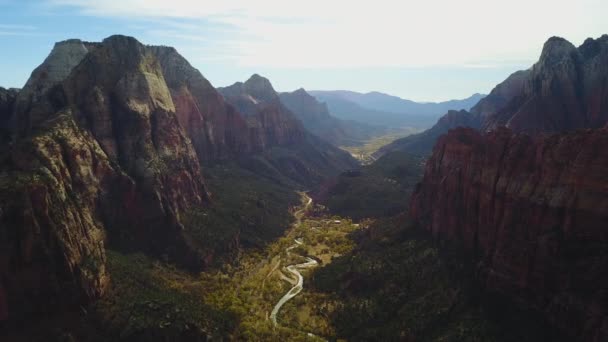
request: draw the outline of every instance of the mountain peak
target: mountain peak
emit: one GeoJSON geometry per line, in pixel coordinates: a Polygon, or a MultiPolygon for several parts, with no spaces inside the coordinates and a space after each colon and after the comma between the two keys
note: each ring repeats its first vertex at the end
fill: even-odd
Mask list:
{"type": "Polygon", "coordinates": [[[577,51],[576,47],[571,43],[565,39],[560,37],[555,36],[548,39],[546,43],[544,44],[540,59],[540,62],[550,63],[552,64],[561,61],[566,58],[570,58],[572,54],[577,51]]]}
{"type": "Polygon", "coordinates": [[[271,83],[268,79],[257,74],[253,74],[243,85],[245,92],[250,95],[259,100],[268,101],[276,99],[277,95],[271,83]]]}
{"type": "Polygon", "coordinates": [[[79,45],[83,44],[83,41],[79,39],[76,39],[72,38],[74,39],[69,39],[61,41],[59,41],[54,44],[55,48],[63,46],[75,45],[79,45]]]}
{"type": "Polygon", "coordinates": [[[580,53],[587,59],[592,58],[599,54],[602,50],[608,48],[608,35],[604,34],[599,38],[595,39],[591,38],[587,38],[584,42],[579,48],[580,53]]]}
{"type": "Polygon", "coordinates": [[[70,73],[83,59],[88,54],[89,50],[83,41],[76,39],[69,39],[55,43],[50,53],[41,65],[34,70],[19,96],[21,104],[27,107],[32,101],[36,101],[49,89],[54,85],[64,80],[70,73]]]}
{"type": "Polygon", "coordinates": [[[102,43],[106,43],[125,42],[133,42],[139,43],[141,44],[137,39],[131,36],[121,35],[111,35],[103,40],[102,43]]]}
{"type": "Polygon", "coordinates": [[[259,87],[270,88],[274,91],[270,82],[267,78],[263,77],[258,74],[253,74],[244,84],[249,87],[259,87]]]}

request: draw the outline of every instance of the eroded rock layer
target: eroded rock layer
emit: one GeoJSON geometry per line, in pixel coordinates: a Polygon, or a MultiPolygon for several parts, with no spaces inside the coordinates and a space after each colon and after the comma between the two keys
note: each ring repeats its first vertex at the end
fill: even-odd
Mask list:
{"type": "Polygon", "coordinates": [[[524,306],[538,310],[560,331],[575,339],[589,341],[605,341],[608,337],[608,153],[608,129],[582,130],[566,134],[536,137],[515,133],[505,128],[483,135],[472,129],[454,129],[439,139],[427,164],[425,175],[412,197],[410,208],[411,216],[432,233],[440,243],[460,245],[480,263],[480,281],[488,291],[501,294],[524,306]]]}

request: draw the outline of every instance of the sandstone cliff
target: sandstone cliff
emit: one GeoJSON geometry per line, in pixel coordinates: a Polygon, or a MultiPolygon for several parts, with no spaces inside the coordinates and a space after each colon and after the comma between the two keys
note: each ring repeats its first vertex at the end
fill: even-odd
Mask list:
{"type": "Polygon", "coordinates": [[[172,47],[152,46],[148,48],[159,61],[168,88],[169,88],[180,124],[186,131],[201,161],[210,162],[232,158],[236,156],[260,150],[260,148],[252,145],[248,138],[248,126],[246,121],[240,113],[233,107],[225,102],[223,98],[208,80],[172,47]]]}
{"type": "Polygon", "coordinates": [[[274,90],[269,80],[254,73],[245,83],[238,82],[231,86],[219,89],[222,95],[244,115],[249,125],[249,138],[255,146],[259,146],[263,149],[267,146],[288,144],[300,141],[306,133],[304,128],[301,123],[281,102],[278,95],[274,90]]]}
{"type": "Polygon", "coordinates": [[[11,123],[10,122],[13,111],[18,93],[18,89],[7,89],[0,87],[0,144],[4,144],[10,140],[11,129],[10,128],[11,123]]]}
{"type": "Polygon", "coordinates": [[[176,262],[195,267],[202,265],[202,257],[187,248],[187,240],[181,236],[181,218],[190,208],[203,205],[207,197],[200,170],[199,160],[177,119],[175,108],[158,61],[148,49],[133,38],[113,36],[96,45],[72,40],[58,44],[44,63],[36,69],[18,98],[12,121],[14,146],[3,152],[0,209],[0,233],[3,237],[0,253],[1,304],[6,316],[13,317],[43,309],[49,304],[69,304],[86,301],[102,294],[108,282],[105,267],[105,241],[123,248],[143,250],[155,254],[165,254],[176,262]]]}
{"type": "MultiPolygon", "coordinates": [[[[330,144],[307,131],[302,123],[281,101],[269,80],[256,74],[252,76],[245,82],[238,82],[231,86],[219,89],[220,93],[225,97],[226,101],[235,107],[246,118],[250,140],[252,145],[264,150],[263,158],[279,173],[289,179],[307,187],[315,185],[329,177],[337,175],[341,172],[355,167],[359,164],[346,152],[330,144]]],[[[267,177],[269,170],[265,170],[259,175],[267,177]]]]}
{"type": "Polygon", "coordinates": [[[608,122],[608,34],[596,39],[589,38],[578,48],[562,38],[552,37],[544,45],[539,61],[527,70],[515,72],[495,87],[489,95],[482,99],[471,109],[468,117],[461,111],[461,120],[453,120],[454,114],[447,113],[436,125],[421,134],[398,140],[378,151],[377,157],[389,151],[399,150],[414,153],[429,153],[437,138],[452,128],[469,127],[489,131],[505,126],[515,131],[529,134],[550,133],[558,133],[583,128],[600,128],[608,122]]]}
{"type": "MultiPolygon", "coordinates": [[[[291,186],[308,186],[357,164],[349,155],[312,137],[290,111],[283,106],[267,79],[254,79],[244,85],[241,100],[256,99],[252,108],[229,105],[203,76],[172,48],[145,46],[132,37],[112,36],[97,44],[73,40],[57,43],[48,57],[33,73],[20,92],[0,90],[0,127],[7,143],[0,145],[0,320],[19,317],[65,305],[83,304],[102,295],[108,287],[105,250],[108,246],[124,252],[141,251],[194,270],[199,270],[213,261],[215,251],[233,248],[199,240],[185,224],[190,216],[213,204],[202,176],[201,167],[226,160],[252,159],[243,163],[264,177],[280,176],[300,183],[291,186]]],[[[225,244],[238,245],[240,227],[232,227],[225,244]]]]}
{"type": "Polygon", "coordinates": [[[442,244],[460,245],[479,262],[479,279],[488,291],[501,294],[524,306],[540,311],[555,327],[574,339],[589,341],[602,341],[608,339],[608,312],[606,290],[608,283],[606,249],[608,245],[608,167],[608,129],[578,131],[567,134],[535,138],[502,128],[483,136],[474,130],[461,128],[451,131],[439,140],[426,166],[425,175],[412,197],[410,207],[411,216],[427,229],[442,244]]]}
{"type": "Polygon", "coordinates": [[[608,122],[608,88],[606,84],[608,77],[608,34],[596,39],[589,38],[578,48],[562,38],[554,37],[545,42],[539,61],[529,71],[517,96],[504,104],[503,108],[485,116],[483,126],[487,130],[502,126],[508,127],[515,131],[533,134],[542,132],[551,133],[561,132],[581,128],[600,128],[608,122]]]}

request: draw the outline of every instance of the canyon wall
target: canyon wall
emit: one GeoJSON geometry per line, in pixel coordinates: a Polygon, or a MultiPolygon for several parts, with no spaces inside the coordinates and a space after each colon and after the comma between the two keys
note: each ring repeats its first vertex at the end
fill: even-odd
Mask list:
{"type": "Polygon", "coordinates": [[[608,230],[608,150],[608,129],[584,130],[558,135],[533,137],[501,128],[484,135],[472,129],[460,128],[451,131],[439,139],[427,164],[424,177],[411,198],[410,215],[424,227],[442,244],[458,245],[479,262],[479,280],[487,291],[503,295],[524,307],[539,311],[560,331],[573,339],[589,341],[605,341],[608,337],[608,230]]]}

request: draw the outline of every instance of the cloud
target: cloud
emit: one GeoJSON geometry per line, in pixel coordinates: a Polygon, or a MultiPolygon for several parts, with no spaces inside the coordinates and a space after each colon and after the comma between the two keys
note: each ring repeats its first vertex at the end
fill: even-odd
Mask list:
{"type": "Polygon", "coordinates": [[[608,2],[600,0],[582,0],[574,4],[565,0],[514,0],[510,1],[476,0],[429,0],[425,1],[391,0],[358,1],[328,0],[291,1],[283,0],[198,1],[186,0],[48,0],[51,5],[75,8],[87,15],[146,20],[150,22],[149,34],[202,43],[209,47],[208,59],[228,57],[240,66],[248,67],[323,68],[370,67],[426,67],[441,66],[492,67],[498,60],[502,64],[519,64],[522,60],[531,61],[537,58],[543,43],[549,36],[560,35],[578,44],[587,36],[597,36],[608,31],[603,15],[608,12],[608,2]]]}
{"type": "Polygon", "coordinates": [[[0,24],[0,29],[5,30],[3,29],[12,30],[31,31],[36,30],[36,26],[26,25],[6,24],[0,24]]]}
{"type": "Polygon", "coordinates": [[[40,32],[37,32],[37,27],[29,25],[7,24],[0,24],[0,36],[20,36],[24,37],[29,36],[40,36],[44,34],[40,32]]]}

